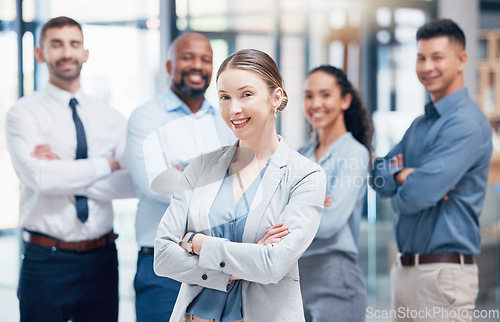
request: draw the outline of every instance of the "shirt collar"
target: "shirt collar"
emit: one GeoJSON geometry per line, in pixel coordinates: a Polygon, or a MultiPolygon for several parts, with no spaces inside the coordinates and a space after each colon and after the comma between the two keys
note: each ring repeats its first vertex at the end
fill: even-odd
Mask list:
{"type": "MultiPolygon", "coordinates": [[[[460,106],[459,102],[469,98],[468,92],[466,88],[462,88],[434,103],[433,104],[435,109],[440,116],[447,114],[451,114],[456,111],[457,107],[460,106]]],[[[427,113],[427,107],[426,110],[427,113]]]]}
{"type": "Polygon", "coordinates": [[[80,104],[82,101],[83,93],[80,87],[76,93],[72,94],[67,91],[60,88],[48,82],[45,89],[50,96],[63,105],[65,105],[69,106],[69,102],[72,97],[76,98],[80,104]]]}
{"type": "MultiPolygon", "coordinates": [[[[328,159],[333,156],[335,152],[342,148],[343,145],[348,142],[352,139],[354,139],[351,132],[347,132],[330,145],[328,149],[318,162],[322,160],[328,159]]],[[[304,154],[309,158],[311,158],[315,161],[315,155],[316,149],[319,145],[319,141],[316,137],[316,139],[310,143],[306,150],[304,154]]]]}
{"type": "MultiPolygon", "coordinates": [[[[193,114],[189,108],[173,91],[169,86],[163,95],[165,104],[164,106],[167,111],[170,112],[178,109],[182,111],[187,114],[193,114]]],[[[215,109],[213,105],[205,98],[200,109],[196,114],[201,114],[208,113],[215,114],[215,109]]]]}

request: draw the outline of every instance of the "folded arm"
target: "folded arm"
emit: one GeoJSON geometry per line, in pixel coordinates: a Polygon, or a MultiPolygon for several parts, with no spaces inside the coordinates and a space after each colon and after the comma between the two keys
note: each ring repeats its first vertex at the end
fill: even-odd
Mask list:
{"type": "Polygon", "coordinates": [[[471,122],[467,124],[460,122],[454,122],[442,129],[431,148],[424,152],[419,163],[407,177],[392,198],[392,204],[395,211],[401,214],[413,214],[429,207],[435,206],[448,192],[452,190],[478,159],[483,157],[485,144],[490,144],[484,136],[479,124],[471,122]]]}
{"type": "Polygon", "coordinates": [[[100,179],[105,177],[111,173],[110,165],[105,157],[92,159],[66,160],[54,159],[50,160],[38,159],[32,155],[37,145],[41,144],[45,140],[39,132],[37,124],[38,122],[33,116],[26,112],[13,111],[7,115],[7,144],[12,160],[15,169],[21,181],[32,189],[48,194],[63,195],[73,195],[83,187],[88,186],[100,179]]]}
{"type": "Polygon", "coordinates": [[[385,157],[381,158],[377,158],[374,163],[373,168],[369,180],[370,185],[379,195],[383,197],[387,197],[391,196],[396,193],[399,183],[395,179],[396,174],[403,169],[402,167],[394,166],[392,160],[393,162],[393,157],[403,152],[403,141],[402,141],[392,149],[385,157]]]}
{"type": "Polygon", "coordinates": [[[181,247],[181,242],[187,231],[187,223],[189,208],[193,190],[197,180],[198,174],[197,168],[201,166],[201,158],[195,158],[181,175],[180,184],[182,190],[173,195],[169,206],[160,222],[155,243],[154,270],[157,275],[169,277],[184,283],[194,284],[222,291],[227,291],[230,280],[230,274],[213,270],[200,268],[198,265],[199,259],[197,255],[189,254],[185,249],[181,247]]]}
{"type": "MultiPolygon", "coordinates": [[[[135,197],[135,192],[133,188],[133,184],[130,173],[127,169],[121,169],[119,164],[113,157],[107,157],[106,159],[112,172],[110,175],[98,180],[89,186],[73,189],[71,190],[72,194],[85,196],[92,199],[104,201],[111,201],[114,199],[131,198],[135,197]]],[[[59,160],[58,156],[52,152],[49,144],[43,144],[35,147],[35,148],[31,155],[35,158],[41,160],[59,160]]]]}
{"type": "Polygon", "coordinates": [[[317,230],[322,212],[325,192],[325,176],[323,171],[317,171],[311,173],[298,182],[292,189],[288,203],[281,214],[280,218],[288,227],[289,234],[276,244],[261,245],[252,243],[245,243],[231,242],[225,239],[210,237],[204,239],[200,254],[199,267],[227,273],[245,280],[263,284],[276,283],[282,279],[307,248],[313,239],[317,230]]]}

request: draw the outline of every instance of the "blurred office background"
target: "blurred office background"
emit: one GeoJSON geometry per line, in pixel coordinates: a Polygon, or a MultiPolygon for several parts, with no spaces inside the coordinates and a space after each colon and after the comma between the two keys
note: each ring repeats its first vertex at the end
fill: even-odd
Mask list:
{"type": "MultiPolygon", "coordinates": [[[[134,108],[162,92],[167,84],[165,65],[168,44],[178,34],[190,30],[204,33],[211,41],[214,51],[214,73],[227,55],[241,48],[257,48],[267,52],[276,60],[285,79],[285,86],[290,98],[288,107],[278,120],[279,131],[295,149],[307,140],[307,124],[302,111],[302,84],[308,70],[321,64],[330,64],[344,68],[352,81],[359,89],[374,121],[376,135],[373,143],[377,156],[382,156],[400,139],[412,120],[423,111],[426,95],[415,74],[416,49],[415,32],[427,20],[437,17],[452,18],[462,26],[466,34],[469,59],[466,71],[466,85],[490,119],[493,129],[497,130],[500,119],[500,0],[189,0],[0,0],[0,206],[2,210],[0,217],[0,321],[15,321],[19,319],[16,292],[19,266],[18,197],[18,184],[5,144],[5,114],[18,98],[44,86],[48,78],[46,67],[34,62],[33,47],[38,44],[39,30],[44,22],[55,16],[66,15],[82,23],[86,48],[90,50],[90,59],[82,69],[82,85],[85,91],[103,99],[128,117],[134,108]]],[[[392,232],[393,213],[388,200],[378,198],[373,191],[368,191],[366,209],[360,236],[360,264],[364,272],[369,294],[369,306],[379,310],[389,309],[389,267],[396,253],[392,232]]],[[[477,303],[478,309],[495,310],[500,308],[499,232],[500,216],[500,157],[494,154],[484,211],[480,219],[482,226],[482,254],[478,259],[480,274],[480,292],[477,303]]],[[[135,199],[115,202],[115,229],[120,235],[118,242],[120,264],[120,322],[135,321],[133,285],[137,250],[134,233],[135,199]]],[[[207,94],[213,102],[217,102],[214,81],[207,94]]],[[[494,140],[496,152],[500,150],[496,133],[494,140]]]]}

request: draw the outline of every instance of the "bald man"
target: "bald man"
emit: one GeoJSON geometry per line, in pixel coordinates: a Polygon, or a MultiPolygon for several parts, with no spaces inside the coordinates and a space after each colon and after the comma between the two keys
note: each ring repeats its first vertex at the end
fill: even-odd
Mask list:
{"type": "Polygon", "coordinates": [[[153,271],[154,241],[159,222],[170,203],[171,195],[151,190],[151,183],[156,177],[168,168],[174,167],[181,170],[186,166],[189,160],[203,153],[234,143],[235,139],[232,133],[224,123],[217,108],[207,101],[204,95],[210,83],[212,74],[212,49],[208,39],[200,33],[187,33],[176,38],[170,46],[166,69],[170,79],[170,86],[164,93],[136,109],[132,114],[128,122],[126,155],[139,201],[136,218],[136,237],[139,248],[136,276],[134,282],[136,297],[136,308],[137,322],[168,321],[175,303],[180,283],[171,279],[157,276],[153,271]]]}

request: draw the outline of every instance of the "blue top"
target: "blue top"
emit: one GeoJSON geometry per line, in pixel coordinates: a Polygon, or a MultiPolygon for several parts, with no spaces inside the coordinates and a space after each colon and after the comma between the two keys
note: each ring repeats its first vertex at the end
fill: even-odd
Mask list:
{"type": "Polygon", "coordinates": [[[492,152],[491,128],[487,119],[473,100],[469,98],[466,88],[464,88],[447,96],[434,104],[428,103],[425,108],[425,114],[417,118],[408,129],[400,143],[389,152],[387,156],[376,160],[370,180],[370,185],[382,196],[392,196],[392,205],[396,213],[395,222],[395,237],[400,252],[404,254],[460,253],[465,254],[479,254],[480,236],[478,217],[482,209],[484,199],[490,160],[492,152]],[[401,185],[395,180],[395,174],[403,169],[391,167],[391,156],[403,153],[405,167],[414,167],[415,171],[408,176],[406,182],[401,185]],[[448,194],[449,200],[443,201],[444,194],[448,194]]]}
{"type": "MultiPolygon", "coordinates": [[[[268,166],[266,166],[241,196],[236,205],[234,203],[233,185],[231,174],[231,168],[229,165],[225,178],[209,212],[209,217],[212,236],[227,239],[233,242],[242,242],[244,228],[250,207],[263,176],[268,166]]],[[[242,303],[241,280],[237,280],[228,293],[217,290],[206,288],[192,301],[187,310],[187,314],[194,314],[196,317],[209,320],[214,319],[221,322],[231,322],[243,319],[242,310],[242,303]]]]}
{"type": "MultiPolygon", "coordinates": [[[[369,151],[353,137],[351,133],[347,132],[333,143],[317,163],[324,169],[327,176],[327,193],[332,200],[332,204],[324,208],[319,228],[314,240],[301,258],[313,255],[324,254],[341,251],[356,260],[358,253],[357,243],[366,189],[366,183],[369,170],[369,151]]],[[[319,144],[318,140],[313,140],[298,151],[306,157],[316,162],[315,153],[319,144]]]]}
{"type": "Polygon", "coordinates": [[[190,159],[225,145],[230,145],[234,143],[235,137],[222,119],[218,110],[205,99],[200,110],[193,114],[187,105],[170,89],[157,97],[134,110],[128,121],[126,155],[128,166],[132,175],[137,196],[139,200],[136,218],[136,236],[138,246],[153,247],[159,222],[170,203],[171,195],[157,193],[151,190],[150,182],[167,168],[162,150],[164,150],[170,164],[185,166],[190,159]]]}

